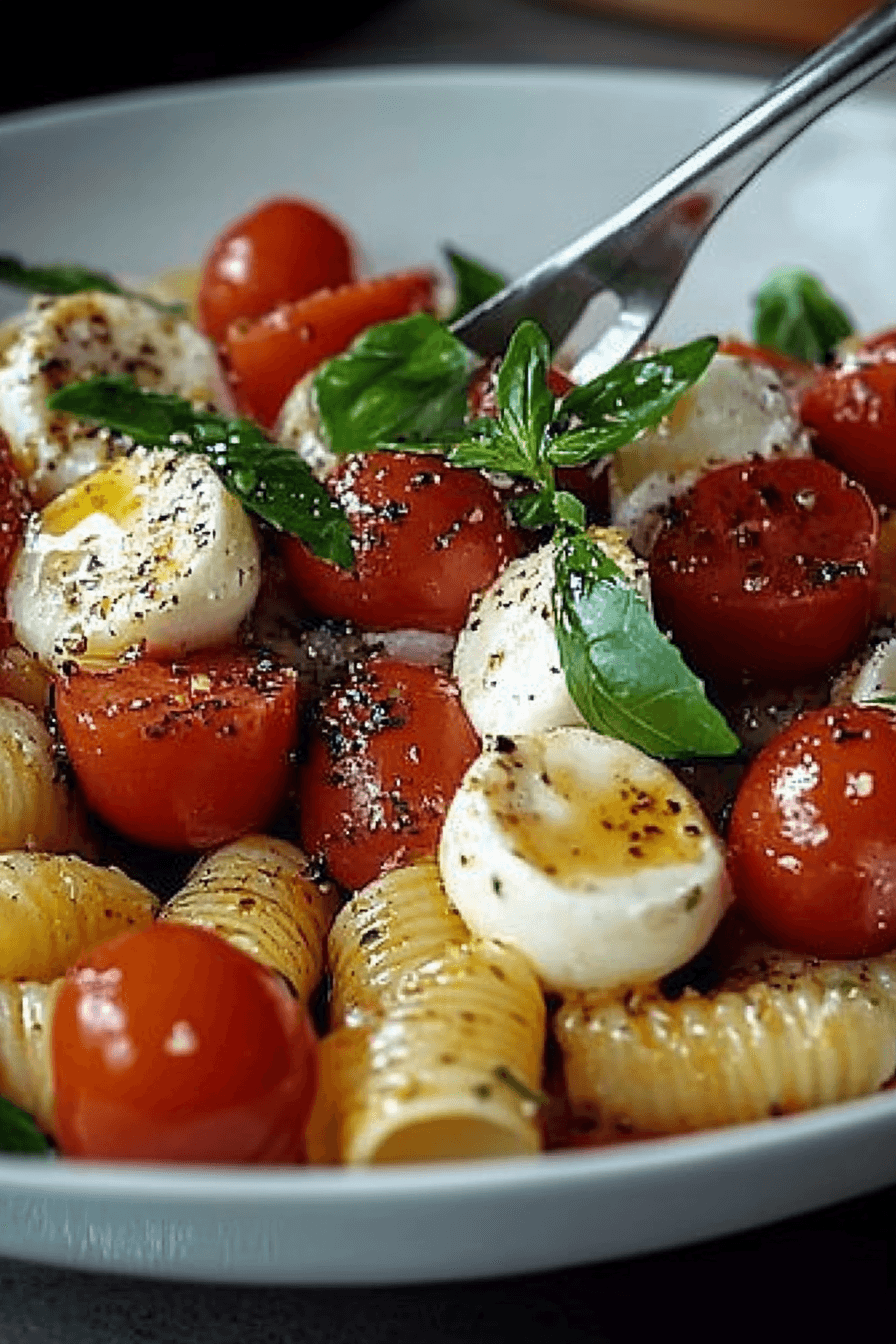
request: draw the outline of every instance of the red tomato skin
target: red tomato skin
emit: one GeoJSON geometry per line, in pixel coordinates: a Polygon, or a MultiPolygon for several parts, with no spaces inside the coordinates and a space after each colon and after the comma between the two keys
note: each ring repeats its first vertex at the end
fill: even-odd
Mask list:
{"type": "Polygon", "coordinates": [[[299,783],[300,830],[305,851],[324,861],[331,876],[346,888],[359,890],[386,870],[435,852],[447,806],[479,751],[478,739],[462,707],[454,683],[437,668],[377,657],[352,669],[349,677],[329,694],[321,706],[299,783]]]}
{"type": "Polygon", "coordinates": [[[322,290],[295,302],[282,304],[258,319],[230,324],[224,343],[224,359],[233,395],[240,412],[272,430],[285,400],[298,381],[326,360],[341,353],[368,327],[434,307],[435,279],[429,271],[409,271],[322,290]]]}
{"type": "Polygon", "coordinates": [[[196,303],[198,325],[215,343],[223,342],[229,325],[238,319],[260,317],[280,304],[301,299],[323,288],[335,288],[355,280],[355,264],[350,242],[343,228],[316,206],[296,198],[280,197],[265,201],[229,225],[214,242],[204,262],[196,303]]]}
{"type": "Polygon", "coordinates": [[[700,671],[723,681],[795,682],[826,670],[846,656],[860,641],[870,625],[879,577],[879,517],[864,491],[828,464],[808,457],[731,464],[709,472],[679,499],[650,556],[650,572],[657,618],[700,671]]]}
{"type": "Polygon", "coordinates": [[[862,484],[877,503],[896,506],[896,348],[891,333],[883,333],[871,341],[848,362],[820,370],[801,398],[800,415],[803,422],[813,433],[813,443],[818,454],[833,463],[862,484]]]}
{"type": "Polygon", "coordinates": [[[382,452],[344,458],[331,481],[331,490],[349,517],[354,536],[355,566],[348,571],[315,556],[301,541],[288,537],[283,540],[283,559],[297,595],[310,609],[326,616],[349,620],[367,630],[416,629],[454,633],[464,625],[472,595],[490,584],[508,561],[520,553],[519,534],[506,517],[500,496],[480,472],[450,466],[439,458],[423,454],[382,452]]]}
{"type": "Polygon", "coordinates": [[[883,709],[845,705],[801,714],[757,755],[742,780],[729,827],[729,873],[740,905],[766,935],[784,947],[824,958],[877,956],[896,948],[896,790],[893,767],[896,756],[896,716],[883,709]]]}
{"type": "Polygon", "coordinates": [[[719,353],[769,366],[780,374],[790,383],[799,383],[814,375],[816,367],[812,364],[769,347],[734,338],[725,338],[719,344],[719,353]]]}
{"type": "Polygon", "coordinates": [[[276,667],[249,654],[232,650],[196,654],[172,664],[143,660],[104,673],[77,672],[55,683],[56,717],[72,767],[90,808],[122,834],[147,845],[173,850],[207,849],[268,825],[286,792],[292,774],[291,757],[297,738],[298,684],[294,670],[276,667]]]}
{"type": "Polygon", "coordinates": [[[271,973],[212,932],[194,927],[157,923],[147,929],[112,939],[91,950],[66,977],[54,1013],[52,1044],[57,1139],[65,1156],[116,1161],[239,1163],[290,1163],[302,1158],[305,1128],[317,1083],[316,1038],[305,1011],[271,973]]]}

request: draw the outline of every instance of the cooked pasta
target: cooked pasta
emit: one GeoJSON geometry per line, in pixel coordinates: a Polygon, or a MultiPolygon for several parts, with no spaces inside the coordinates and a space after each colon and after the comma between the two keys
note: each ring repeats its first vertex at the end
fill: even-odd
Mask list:
{"type": "Polygon", "coordinates": [[[701,995],[692,990],[670,1003],[655,985],[621,994],[578,994],[565,1001],[555,1020],[571,1105],[611,1132],[619,1127],[653,1135],[692,1131],[809,1109],[867,1094],[882,1086],[896,1068],[896,957],[839,962],[797,958],[769,950],[764,956],[731,972],[715,990],[701,995]]]}
{"type": "Polygon", "coordinates": [[[41,721],[33,711],[15,700],[0,698],[0,850],[34,849],[53,852],[89,852],[87,830],[82,807],[73,793],[60,777],[49,734],[41,721]]]}
{"type": "Polygon", "coordinates": [[[164,920],[206,927],[284,977],[302,1000],[306,1001],[323,975],[326,936],[335,913],[335,898],[311,880],[305,855],[286,841],[262,835],[248,835],[204,858],[192,871],[183,887],[161,913],[164,920]]]}
{"type": "Polygon", "coordinates": [[[329,942],[333,987],[333,1031],[322,1043],[320,1093],[307,1138],[310,1160],[355,1163],[455,1159],[530,1153],[541,1147],[536,1094],[540,1083],[544,1033],[544,1004],[537,978],[519,953],[502,945],[475,939],[446,900],[434,863],[427,862],[388,873],[356,896],[337,917],[329,942]]]}
{"type": "Polygon", "coordinates": [[[0,1094],[32,1115],[45,1132],[53,1134],[53,1080],[50,1047],[52,1018],[55,1005],[63,981],[61,977],[48,983],[28,981],[16,982],[0,981],[0,1094]]]}
{"type": "Polygon", "coordinates": [[[117,934],[149,924],[158,905],[153,894],[116,868],[102,868],[77,857],[41,853],[13,852],[0,855],[0,980],[8,979],[48,981],[64,973],[87,949],[117,934]]]}

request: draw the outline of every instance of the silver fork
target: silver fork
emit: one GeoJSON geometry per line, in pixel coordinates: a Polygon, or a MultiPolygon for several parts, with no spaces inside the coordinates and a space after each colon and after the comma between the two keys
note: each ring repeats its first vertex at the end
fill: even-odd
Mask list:
{"type": "Polygon", "coordinates": [[[896,62],[896,4],[890,3],[860,19],[778,81],[762,98],[620,211],[544,261],[453,324],[452,331],[473,350],[486,357],[502,353],[516,325],[526,317],[540,323],[555,350],[560,346],[598,295],[610,310],[609,326],[578,359],[573,372],[578,381],[596,376],[626,357],[648,336],[671,298],[692,255],[712,224],[741,189],[781,150],[830,107],[896,62]]]}

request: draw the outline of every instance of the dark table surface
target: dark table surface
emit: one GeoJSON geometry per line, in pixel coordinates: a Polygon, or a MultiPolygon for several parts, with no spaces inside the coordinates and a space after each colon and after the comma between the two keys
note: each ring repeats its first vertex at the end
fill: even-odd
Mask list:
{"type": "MultiPolygon", "coordinates": [[[[896,1340],[893,1307],[896,1278],[896,1187],[830,1209],[715,1242],[632,1260],[539,1275],[455,1285],[362,1289],[248,1288],[162,1283],[65,1271],[0,1258],[0,1344],[263,1344],[440,1344],[513,1338],[609,1344],[713,1337],[725,1340],[836,1340],[880,1318],[881,1341],[896,1340]]],[[[44,19],[26,18],[33,30],[25,45],[38,53],[0,87],[0,110],[8,111],[125,89],[264,71],[297,71],[362,65],[471,62],[651,67],[773,77],[795,62],[794,52],[646,26],[518,0],[370,0],[352,8],[353,19],[306,17],[304,7],[292,5],[256,35],[246,34],[245,14],[213,25],[184,4],[177,11],[144,13],[134,33],[77,13],[56,27],[48,51],[44,19]]]]}

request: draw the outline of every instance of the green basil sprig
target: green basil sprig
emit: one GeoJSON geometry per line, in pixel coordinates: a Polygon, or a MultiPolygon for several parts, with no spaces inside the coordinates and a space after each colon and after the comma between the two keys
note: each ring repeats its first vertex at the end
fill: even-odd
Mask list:
{"type": "Polygon", "coordinates": [[[0,1097],[0,1152],[30,1154],[46,1153],[50,1147],[49,1141],[36,1124],[32,1117],[4,1098],[0,1097]]]}
{"type": "Polygon", "coordinates": [[[772,274],[759,291],[755,304],[753,335],[758,344],[810,363],[822,363],[830,357],[839,341],[853,333],[853,323],[815,276],[797,269],[783,269],[772,274]]]}
{"type": "Polygon", "coordinates": [[[112,374],[69,384],[48,397],[48,406],[97,423],[128,436],[141,446],[201,454],[208,460],[225,485],[247,509],[280,530],[299,537],[317,555],[348,569],[353,565],[350,526],[342,510],[295,452],[269,440],[257,425],[246,419],[229,419],[211,411],[197,411],[188,401],[177,396],[143,391],[128,376],[112,374]]]}
{"type": "Polygon", "coordinates": [[[0,281],[27,292],[61,296],[87,291],[97,291],[141,300],[163,313],[181,317],[187,314],[187,305],[179,302],[165,303],[151,296],[122,287],[108,274],[91,270],[78,264],[68,263],[46,266],[29,266],[13,255],[0,255],[0,281]]]}
{"type": "Polygon", "coordinates": [[[466,391],[474,357],[442,324],[428,314],[422,313],[372,327],[346,352],[328,361],[315,376],[314,387],[317,406],[326,441],[333,451],[341,453],[363,452],[382,441],[420,441],[460,427],[466,410],[466,391]]]}
{"type": "Polygon", "coordinates": [[[741,744],[706,696],[700,681],[685,664],[678,650],[658,629],[644,601],[616,565],[586,533],[570,531],[556,538],[554,602],[555,629],[570,695],[591,727],[626,741],[652,755],[665,758],[733,755],[741,744]]]}
{"type": "Polygon", "coordinates": [[[507,282],[505,277],[474,259],[452,248],[446,247],[444,251],[453,272],[455,295],[455,305],[447,321],[453,323],[504,288],[507,282]]]}

